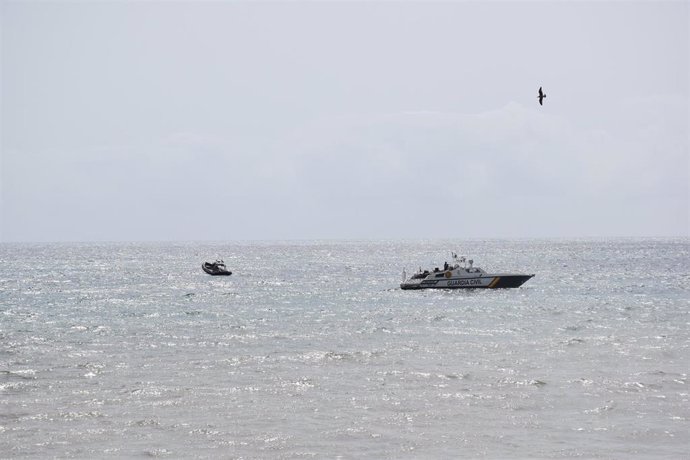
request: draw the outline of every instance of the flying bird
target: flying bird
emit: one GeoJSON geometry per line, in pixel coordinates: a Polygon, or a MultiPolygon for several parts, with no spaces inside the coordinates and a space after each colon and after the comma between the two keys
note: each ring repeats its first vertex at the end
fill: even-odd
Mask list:
{"type": "Polygon", "coordinates": [[[543,100],[546,96],[546,94],[542,92],[542,87],[540,87],[538,93],[538,97],[540,105],[543,105],[543,100]]]}

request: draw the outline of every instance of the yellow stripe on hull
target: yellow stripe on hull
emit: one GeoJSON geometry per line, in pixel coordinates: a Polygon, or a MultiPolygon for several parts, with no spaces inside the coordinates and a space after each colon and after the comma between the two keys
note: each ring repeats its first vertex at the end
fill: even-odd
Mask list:
{"type": "Polygon", "coordinates": [[[495,277],[488,286],[488,288],[494,288],[496,284],[500,281],[500,277],[495,277]]]}

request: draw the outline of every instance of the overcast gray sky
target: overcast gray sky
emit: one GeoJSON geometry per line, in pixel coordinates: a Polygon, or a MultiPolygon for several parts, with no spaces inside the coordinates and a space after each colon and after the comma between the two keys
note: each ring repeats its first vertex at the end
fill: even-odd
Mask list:
{"type": "Polygon", "coordinates": [[[687,2],[285,2],[2,2],[1,13],[2,136],[0,241],[205,240],[364,238],[649,236],[689,236],[689,14],[687,2]],[[535,96],[542,85],[547,96],[541,108],[535,96]]]}

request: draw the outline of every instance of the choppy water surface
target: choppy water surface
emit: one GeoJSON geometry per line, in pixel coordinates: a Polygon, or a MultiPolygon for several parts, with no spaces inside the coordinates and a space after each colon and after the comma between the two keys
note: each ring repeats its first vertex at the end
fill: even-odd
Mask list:
{"type": "Polygon", "coordinates": [[[182,244],[0,245],[0,457],[117,457],[294,458],[605,457],[686,458],[690,453],[690,242],[685,238],[656,240],[353,242],[182,244]],[[519,271],[538,275],[519,289],[463,291],[400,291],[400,271],[442,265],[452,249],[475,258],[475,264],[489,271],[519,271]],[[234,273],[229,279],[204,275],[199,264],[220,255],[234,273]]]}

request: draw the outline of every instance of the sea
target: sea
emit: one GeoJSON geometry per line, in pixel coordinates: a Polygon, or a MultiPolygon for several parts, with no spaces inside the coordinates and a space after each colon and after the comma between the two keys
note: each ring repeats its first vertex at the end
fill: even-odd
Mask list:
{"type": "Polygon", "coordinates": [[[641,239],[479,239],[392,241],[313,241],[197,243],[120,243],[0,244],[0,458],[446,459],[467,458],[690,458],[690,238],[641,239]],[[409,273],[450,262],[453,250],[487,271],[536,274],[517,289],[404,291],[399,288],[403,268],[409,273]],[[233,276],[216,278],[201,271],[202,262],[223,258],[233,276]]]}

